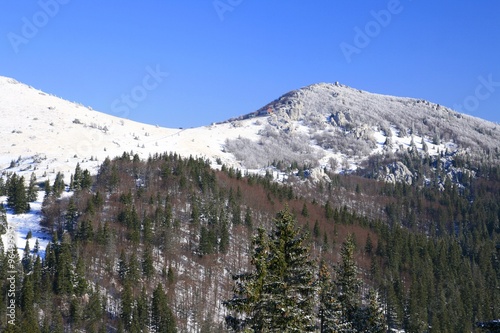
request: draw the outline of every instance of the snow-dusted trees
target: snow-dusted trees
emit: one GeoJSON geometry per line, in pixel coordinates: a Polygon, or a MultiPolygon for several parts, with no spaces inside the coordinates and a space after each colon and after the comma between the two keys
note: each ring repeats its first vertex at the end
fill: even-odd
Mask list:
{"type": "Polygon", "coordinates": [[[253,271],[235,276],[236,283],[233,298],[225,302],[226,307],[230,310],[231,314],[225,318],[229,328],[235,331],[250,329],[257,331],[282,332],[305,332],[314,331],[314,314],[313,310],[315,290],[314,281],[314,265],[309,256],[309,250],[305,243],[305,236],[296,225],[295,219],[287,208],[277,214],[273,229],[268,235],[263,229],[259,229],[253,241],[253,250],[251,262],[254,267],[253,271]]]}
{"type": "Polygon", "coordinates": [[[333,281],[330,273],[325,263],[323,261],[320,265],[319,277],[318,281],[319,287],[319,312],[318,314],[320,333],[326,333],[355,332],[352,323],[348,321],[345,312],[338,298],[335,285],[333,281]]]}
{"type": "Polygon", "coordinates": [[[251,262],[253,270],[233,277],[236,281],[233,298],[224,302],[230,314],[226,318],[226,324],[232,330],[238,332],[301,332],[318,331],[324,333],[385,332],[387,326],[381,303],[375,290],[370,292],[364,305],[362,301],[363,296],[360,291],[361,281],[358,277],[358,270],[354,260],[355,245],[354,236],[350,234],[340,248],[341,261],[335,268],[333,276],[327,264],[322,261],[318,271],[309,257],[309,249],[305,244],[304,236],[295,225],[294,216],[286,209],[277,214],[272,231],[268,233],[259,227],[257,234],[254,238],[251,262]]]}

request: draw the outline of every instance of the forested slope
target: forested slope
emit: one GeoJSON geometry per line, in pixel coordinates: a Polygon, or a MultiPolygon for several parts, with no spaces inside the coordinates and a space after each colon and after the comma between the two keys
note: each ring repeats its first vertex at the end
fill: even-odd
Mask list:
{"type": "MultiPolygon", "coordinates": [[[[362,315],[368,313],[372,302],[385,313],[383,320],[389,328],[417,332],[468,332],[476,330],[475,322],[500,318],[500,171],[498,166],[456,159],[476,171],[474,176],[464,176],[458,184],[448,182],[442,188],[437,185],[445,166],[435,166],[431,160],[415,163],[414,170],[428,178],[428,187],[400,183],[390,184],[376,180],[371,172],[348,175],[329,174],[330,182],[310,182],[301,171],[283,183],[275,182],[271,176],[244,175],[239,170],[223,167],[217,172],[206,160],[191,158],[185,159],[175,154],[157,154],[144,161],[132,153],[124,153],[121,157],[105,160],[96,176],[89,179],[87,173],[77,168],[64,189],[60,182],[39,184],[46,192],[43,208],[43,225],[54,235],[43,258],[33,252],[15,260],[17,279],[16,326],[8,325],[8,248],[0,250],[2,297],[0,308],[0,327],[3,331],[38,332],[84,331],[89,332],[220,332],[228,330],[226,316],[235,314],[227,302],[239,294],[235,277],[258,272],[256,252],[262,244],[280,243],[279,222],[284,215],[295,235],[301,235],[303,252],[310,262],[311,305],[308,330],[326,332],[325,319],[343,318],[340,322],[352,328],[367,327],[362,315]],[[343,277],[347,266],[354,272],[354,288],[343,277]],[[336,312],[325,312],[324,300],[338,305],[336,312]],[[259,235],[270,239],[272,243],[256,242],[259,235]],[[345,290],[353,291],[350,299],[345,298],[345,290]],[[72,191],[72,196],[62,195],[61,191],[72,191]]],[[[3,194],[9,195],[13,174],[0,188],[3,194]]],[[[272,308],[264,306],[262,315],[273,316],[272,308]]],[[[269,246],[271,256],[279,254],[278,247],[269,246]]]]}

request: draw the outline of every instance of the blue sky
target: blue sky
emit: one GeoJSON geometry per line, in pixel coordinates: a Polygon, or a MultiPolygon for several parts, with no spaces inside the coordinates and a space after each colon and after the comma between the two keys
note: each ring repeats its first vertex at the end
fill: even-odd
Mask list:
{"type": "Polygon", "coordinates": [[[378,93],[426,99],[480,117],[500,123],[500,1],[430,1],[425,0],[355,1],[296,1],[228,0],[180,1],[152,0],[139,1],[49,0],[29,1],[3,0],[0,5],[0,75],[10,77],[66,99],[90,106],[97,110],[143,122],[169,127],[191,127],[205,125],[254,111],[288,91],[319,82],[339,82],[356,88],[378,93]]]}

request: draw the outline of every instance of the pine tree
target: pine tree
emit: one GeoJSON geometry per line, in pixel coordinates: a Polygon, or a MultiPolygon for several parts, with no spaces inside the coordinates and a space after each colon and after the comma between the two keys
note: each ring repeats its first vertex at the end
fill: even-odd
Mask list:
{"type": "Polygon", "coordinates": [[[74,198],[72,197],[71,197],[68,204],[67,211],[65,215],[66,223],[66,229],[71,232],[73,231],[77,220],[78,215],[78,211],[76,207],[74,198]]]}
{"type": "Polygon", "coordinates": [[[81,296],[86,292],[88,284],[85,275],[85,264],[83,259],[80,255],[77,260],[75,271],[74,282],[74,289],[75,293],[77,296],[81,296]]]}
{"type": "Polygon", "coordinates": [[[367,304],[364,308],[359,308],[356,320],[356,327],[358,331],[369,333],[383,333],[387,332],[388,328],[385,316],[383,307],[379,299],[378,293],[371,288],[368,294],[367,304]]]}
{"type": "Polygon", "coordinates": [[[142,271],[146,278],[151,278],[154,272],[154,268],[153,261],[152,251],[150,246],[146,246],[146,247],[143,252],[142,265],[142,271]]]}
{"type": "Polygon", "coordinates": [[[137,308],[136,315],[136,321],[138,322],[139,326],[143,328],[148,326],[149,322],[149,300],[146,291],[144,284],[141,293],[136,302],[136,310],[137,308]]]}
{"type": "Polygon", "coordinates": [[[51,189],[56,198],[60,197],[63,192],[65,188],[64,179],[64,174],[63,174],[60,172],[58,172],[54,181],[53,185],[51,189]]]}
{"type": "Polygon", "coordinates": [[[307,217],[309,216],[309,214],[306,203],[304,201],[303,206],[301,213],[302,216],[307,217]]]}
{"type": "Polygon", "coordinates": [[[318,316],[320,328],[320,333],[346,333],[355,332],[355,331],[352,325],[347,319],[337,295],[336,287],[332,280],[331,275],[325,263],[321,262],[318,281],[319,285],[319,309],[318,316]]]}
{"type": "Polygon", "coordinates": [[[55,278],[55,285],[54,285],[56,293],[61,294],[71,294],[73,291],[73,279],[74,275],[72,263],[71,248],[70,239],[66,233],[64,238],[63,236],[63,241],[57,246],[56,255],[55,278]]]}
{"type": "Polygon", "coordinates": [[[79,163],[76,164],[74,175],[72,175],[73,179],[72,184],[70,184],[70,189],[76,191],[81,189],[82,174],[82,170],[79,163]]]}
{"type": "Polygon", "coordinates": [[[37,200],[37,199],[38,193],[37,195],[38,188],[36,184],[36,180],[37,180],[35,173],[32,173],[30,179],[29,185],[27,191],[27,199],[29,202],[33,202],[37,200]]]}
{"type": "Polygon", "coordinates": [[[118,265],[118,276],[122,282],[124,281],[126,276],[127,276],[128,267],[127,266],[127,262],[124,250],[122,249],[120,253],[120,255],[118,265]]]}
{"type": "Polygon", "coordinates": [[[244,220],[245,225],[249,228],[252,229],[253,227],[252,213],[250,208],[248,206],[246,209],[244,220]]]}
{"type": "Polygon", "coordinates": [[[131,282],[135,282],[139,279],[140,275],[140,269],[138,260],[136,255],[133,251],[129,258],[127,276],[128,278],[131,282]]]}
{"type": "Polygon", "coordinates": [[[152,327],[154,332],[160,333],[173,333],[177,332],[175,321],[172,311],[168,305],[168,301],[162,286],[161,284],[158,284],[156,288],[153,292],[153,295],[151,309],[151,321],[152,327]]]}
{"type": "Polygon", "coordinates": [[[134,299],[133,301],[133,296],[131,288],[131,283],[128,281],[126,281],[123,287],[121,294],[121,308],[120,317],[124,327],[128,331],[130,328],[132,323],[133,307],[134,299]]]}
{"type": "Polygon", "coordinates": [[[220,230],[219,249],[220,253],[226,254],[225,253],[227,252],[229,245],[229,241],[230,237],[227,222],[224,218],[220,223],[220,230]]]}
{"type": "Polygon", "coordinates": [[[305,332],[314,331],[313,312],[313,304],[315,291],[314,282],[314,266],[309,257],[309,249],[305,246],[306,237],[296,225],[295,219],[287,208],[277,214],[272,232],[268,235],[260,228],[253,242],[254,247],[251,262],[256,267],[254,271],[238,275],[234,277],[237,281],[234,290],[235,296],[223,304],[233,313],[225,319],[228,327],[235,331],[250,328],[256,331],[285,332],[305,332]]]}
{"type": "Polygon", "coordinates": [[[14,174],[9,178],[8,195],[7,202],[9,206],[13,209],[15,214],[21,214],[26,213],[30,210],[30,206],[28,200],[27,193],[26,195],[25,181],[23,176],[19,177],[15,174],[14,174]]]}
{"type": "Polygon", "coordinates": [[[30,252],[29,240],[26,240],[23,256],[22,260],[21,261],[23,268],[26,273],[30,271],[31,270],[32,258],[30,252]]]}
{"type": "Polygon", "coordinates": [[[7,220],[7,216],[6,211],[3,205],[3,203],[0,203],[0,235],[5,234],[7,231],[8,227],[7,220]]]}
{"type": "Polygon", "coordinates": [[[359,305],[359,299],[360,301],[359,293],[360,281],[358,277],[358,273],[354,258],[355,243],[353,234],[350,234],[342,245],[340,253],[341,257],[341,262],[336,271],[336,280],[338,291],[339,299],[342,304],[347,320],[352,323],[355,323],[356,319],[356,315],[359,305]]]}

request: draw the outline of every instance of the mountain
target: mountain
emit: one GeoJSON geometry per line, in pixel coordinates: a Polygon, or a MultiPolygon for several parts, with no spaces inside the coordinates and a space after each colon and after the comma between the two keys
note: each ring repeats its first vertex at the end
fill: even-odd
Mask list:
{"type": "MultiPolygon", "coordinates": [[[[324,177],[322,171],[353,172],[370,156],[376,154],[397,154],[412,148],[431,156],[446,153],[448,157],[458,153],[475,158],[500,159],[500,130],[497,124],[456,112],[448,108],[423,100],[381,95],[358,90],[338,83],[330,84],[325,83],[315,84],[287,93],[256,111],[224,122],[196,128],[182,129],[164,128],[140,123],[102,113],[76,103],[72,103],[50,95],[9,78],[0,77],[0,114],[3,120],[0,126],[0,170],[36,172],[38,177],[54,175],[60,170],[68,176],[78,162],[95,173],[97,166],[108,156],[112,157],[132,151],[144,159],[156,152],[174,151],[185,157],[192,155],[209,159],[215,167],[219,163],[250,170],[262,170],[272,165],[298,163],[307,167],[315,178],[324,177]]],[[[379,178],[387,180],[404,179],[394,176],[387,168],[380,171],[379,178]]],[[[391,167],[397,172],[409,175],[402,166],[391,167]]]]}
{"type": "Polygon", "coordinates": [[[364,159],[373,154],[402,152],[412,147],[412,141],[417,150],[432,156],[443,152],[467,154],[473,159],[484,153],[489,158],[499,160],[500,129],[497,124],[477,118],[455,112],[448,108],[423,100],[380,95],[359,90],[336,83],[332,84],[321,83],[305,87],[288,93],[266,105],[255,112],[237,119],[246,119],[262,114],[270,115],[262,121],[265,127],[259,133],[259,141],[242,138],[227,140],[228,151],[232,152],[248,167],[261,167],[272,161],[282,160],[287,163],[302,161],[313,166],[330,167],[329,159],[336,158],[337,172],[342,170],[342,163],[345,170],[356,168],[364,159]]]}
{"type": "Polygon", "coordinates": [[[0,234],[7,224],[17,230],[17,236],[2,234],[0,248],[0,331],[14,331],[10,319],[25,332],[142,332],[227,332],[246,328],[305,331],[336,330],[391,332],[472,332],[496,322],[500,314],[500,174],[497,125],[421,100],[378,95],[335,84],[315,84],[283,95],[260,109],[221,123],[190,129],[167,129],[110,116],[44,93],[9,78],[0,79],[0,202],[30,204],[28,213],[15,214],[12,204],[0,205],[0,234]],[[39,179],[26,188],[16,175],[23,175],[27,181],[34,171],[39,179]],[[19,258],[12,254],[12,245],[25,250],[19,258]],[[14,291],[10,273],[17,272],[14,291]]]}

